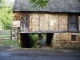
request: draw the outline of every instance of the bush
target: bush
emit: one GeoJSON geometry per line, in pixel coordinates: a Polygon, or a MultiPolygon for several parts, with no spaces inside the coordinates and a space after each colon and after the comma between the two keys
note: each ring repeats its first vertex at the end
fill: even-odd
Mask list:
{"type": "Polygon", "coordinates": [[[37,44],[38,38],[38,34],[33,34],[35,35],[30,34],[31,40],[33,40],[33,44],[32,48],[37,48],[37,44]]]}

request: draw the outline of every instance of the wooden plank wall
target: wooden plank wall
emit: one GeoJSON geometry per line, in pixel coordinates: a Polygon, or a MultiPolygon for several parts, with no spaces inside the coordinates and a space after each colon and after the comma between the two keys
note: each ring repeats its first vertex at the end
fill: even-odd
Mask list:
{"type": "Polygon", "coordinates": [[[11,39],[12,34],[11,36],[11,30],[0,30],[0,41],[8,40],[12,40],[11,39]]]}

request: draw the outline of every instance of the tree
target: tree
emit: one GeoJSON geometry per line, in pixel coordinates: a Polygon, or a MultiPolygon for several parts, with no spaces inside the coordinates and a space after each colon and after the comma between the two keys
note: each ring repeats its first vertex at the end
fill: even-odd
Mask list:
{"type": "Polygon", "coordinates": [[[33,3],[32,7],[34,8],[35,7],[42,7],[42,8],[46,6],[49,0],[30,0],[31,3],[33,3]]]}
{"type": "MultiPolygon", "coordinates": [[[[34,4],[32,6],[33,8],[36,7],[42,7],[42,8],[46,6],[47,5],[49,0],[31,0],[29,1],[34,4]]],[[[80,1],[80,0],[79,0],[79,1],[80,1]]]]}
{"type": "Polygon", "coordinates": [[[6,0],[2,0],[0,3],[0,19],[2,23],[2,28],[5,29],[10,29],[12,24],[12,14],[13,16],[12,11],[12,4],[10,5],[7,4],[6,0]]]}

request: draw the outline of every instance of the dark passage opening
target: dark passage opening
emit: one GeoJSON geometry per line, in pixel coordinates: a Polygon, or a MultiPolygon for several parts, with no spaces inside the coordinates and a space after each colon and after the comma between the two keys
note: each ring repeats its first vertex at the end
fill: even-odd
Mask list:
{"type": "Polygon", "coordinates": [[[20,38],[21,43],[21,47],[26,48],[31,48],[33,44],[33,42],[30,37],[28,33],[20,33],[21,40],[20,38]]]}
{"type": "Polygon", "coordinates": [[[46,41],[47,45],[50,45],[53,37],[54,33],[46,33],[46,41]]]}
{"type": "MultiPolygon", "coordinates": [[[[34,44],[34,40],[30,37],[29,33],[20,33],[20,37],[21,37],[20,39],[21,43],[21,47],[24,48],[32,48],[33,44],[34,44]]],[[[43,42],[41,43],[44,45],[46,43],[47,45],[51,45],[52,40],[54,33],[46,33],[46,40],[45,38],[44,40],[45,36],[44,38],[43,36],[40,32],[38,35],[38,38],[40,39],[37,39],[43,42]],[[42,40],[43,40],[44,41],[42,41],[42,40]],[[44,44],[43,44],[43,43],[44,43],[44,44]]],[[[33,34],[32,33],[32,35],[33,35],[33,34]]],[[[36,43],[37,43],[37,42],[36,41],[36,43]]]]}

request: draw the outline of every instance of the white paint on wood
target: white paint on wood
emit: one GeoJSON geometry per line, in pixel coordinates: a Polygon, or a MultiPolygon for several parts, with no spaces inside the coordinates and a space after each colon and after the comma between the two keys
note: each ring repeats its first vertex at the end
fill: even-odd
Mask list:
{"type": "Polygon", "coordinates": [[[20,21],[13,21],[12,24],[13,27],[20,27],[20,21]]]}

